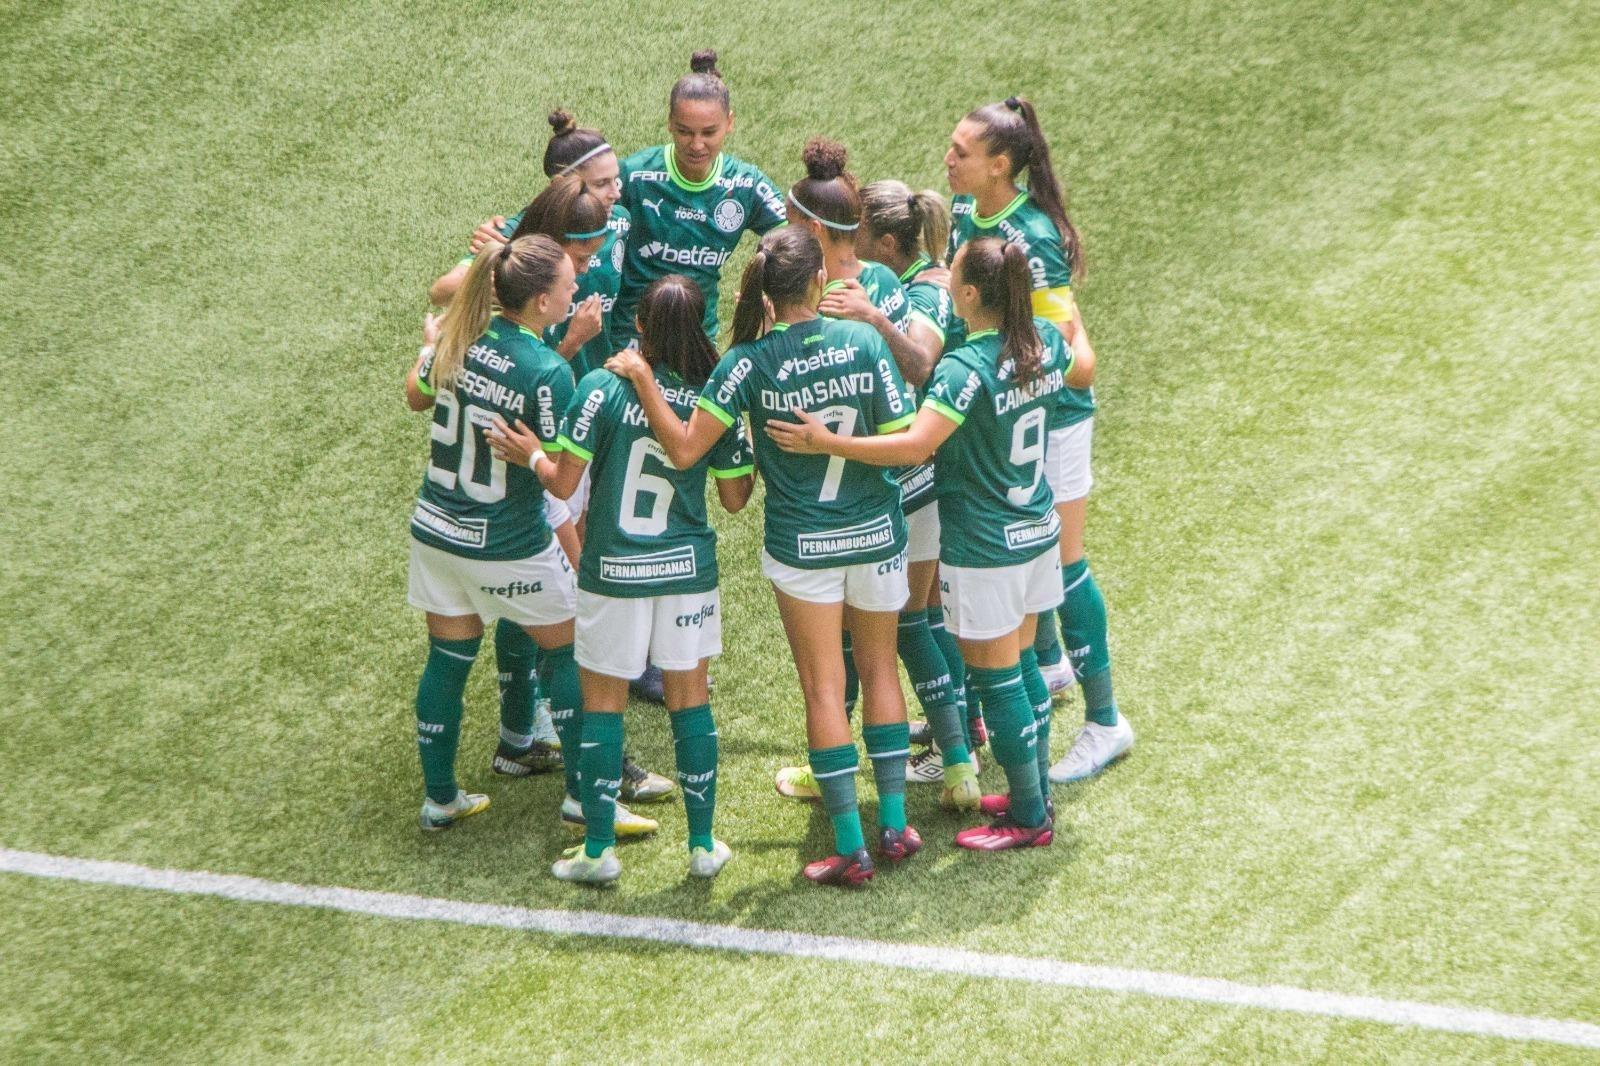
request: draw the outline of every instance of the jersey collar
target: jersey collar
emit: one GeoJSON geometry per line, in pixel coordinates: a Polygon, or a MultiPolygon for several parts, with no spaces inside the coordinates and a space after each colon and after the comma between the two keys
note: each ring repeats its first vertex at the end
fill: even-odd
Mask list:
{"type": "Polygon", "coordinates": [[[900,275],[898,280],[903,284],[909,284],[910,280],[929,266],[931,265],[931,260],[926,257],[919,257],[911,264],[905,272],[900,275]]]}
{"type": "Polygon", "coordinates": [[[996,329],[987,329],[968,334],[966,339],[970,342],[980,340],[991,337],[998,337],[1000,332],[996,329]]]}
{"type": "Polygon", "coordinates": [[[694,193],[702,192],[712,187],[722,175],[725,158],[724,153],[719,153],[712,165],[705,179],[697,183],[692,183],[681,174],[676,165],[674,145],[669,144],[664,147],[664,154],[667,171],[672,182],[687,192],[694,193]]]}
{"type": "Polygon", "coordinates": [[[1024,189],[1005,207],[999,212],[993,216],[985,218],[977,214],[976,206],[974,202],[973,222],[976,227],[986,229],[993,227],[1014,213],[1028,198],[1028,191],[1024,189]]]}

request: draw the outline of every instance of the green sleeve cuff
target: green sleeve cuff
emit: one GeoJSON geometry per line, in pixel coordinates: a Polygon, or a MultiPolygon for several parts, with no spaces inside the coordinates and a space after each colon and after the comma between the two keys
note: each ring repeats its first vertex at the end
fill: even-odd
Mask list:
{"type": "Polygon", "coordinates": [[[713,415],[727,427],[731,427],[735,420],[733,416],[712,401],[703,395],[697,399],[697,407],[713,415]]]}
{"type": "Polygon", "coordinates": [[[710,468],[711,475],[717,479],[729,479],[753,474],[755,467],[751,464],[729,469],[722,469],[710,468]]]}
{"type": "Polygon", "coordinates": [[[942,346],[946,338],[946,331],[942,328],[928,315],[918,310],[914,310],[909,313],[908,318],[923,324],[936,334],[942,346]]]}
{"type": "Polygon", "coordinates": [[[431,385],[425,375],[419,374],[417,380],[417,385],[418,391],[427,396],[432,397],[436,395],[436,391],[431,385]]]}
{"type": "Polygon", "coordinates": [[[572,453],[587,462],[592,461],[593,453],[575,444],[563,433],[556,438],[554,450],[559,451],[563,450],[572,453]]]}
{"type": "Polygon", "coordinates": [[[911,413],[889,422],[878,425],[877,430],[878,434],[883,434],[895,432],[911,425],[915,418],[915,414],[911,413]]]}
{"type": "Polygon", "coordinates": [[[923,404],[924,409],[932,409],[937,413],[945,417],[958,426],[963,424],[966,416],[941,401],[930,397],[923,404]]]}

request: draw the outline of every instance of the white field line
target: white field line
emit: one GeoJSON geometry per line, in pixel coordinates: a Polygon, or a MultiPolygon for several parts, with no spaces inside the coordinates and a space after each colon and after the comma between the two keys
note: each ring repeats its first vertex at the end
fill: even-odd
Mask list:
{"type": "Polygon", "coordinates": [[[543,910],[335,887],[311,886],[208,872],[150,868],[121,862],[80,859],[0,848],[0,872],[243,901],[317,908],[398,919],[436,921],[554,934],[641,940],[695,948],[812,959],[1135,994],[1213,1004],[1259,1008],[1440,1031],[1600,1049],[1600,1024],[1512,1015],[1487,1010],[1324,992],[1279,985],[1254,985],[1174,974],[842,937],[759,930],[662,918],[620,916],[580,911],[543,910]]]}

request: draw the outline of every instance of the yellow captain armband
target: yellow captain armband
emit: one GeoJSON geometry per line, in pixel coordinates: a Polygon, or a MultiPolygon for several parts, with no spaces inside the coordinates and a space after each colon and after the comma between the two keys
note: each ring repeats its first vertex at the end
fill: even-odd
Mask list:
{"type": "Polygon", "coordinates": [[[1032,292],[1032,307],[1035,315],[1047,319],[1059,327],[1065,335],[1076,314],[1075,303],[1070,285],[1041,289],[1037,289],[1032,292]]]}

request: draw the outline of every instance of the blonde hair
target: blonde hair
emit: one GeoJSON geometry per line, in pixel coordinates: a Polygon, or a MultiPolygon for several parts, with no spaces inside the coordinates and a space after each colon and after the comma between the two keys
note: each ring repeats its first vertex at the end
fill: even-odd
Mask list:
{"type": "Polygon", "coordinates": [[[461,287],[444,313],[428,382],[436,392],[455,386],[468,348],[485,332],[496,305],[519,314],[531,299],[552,289],[565,254],[559,245],[548,236],[534,235],[485,248],[474,260],[461,287]]]}

